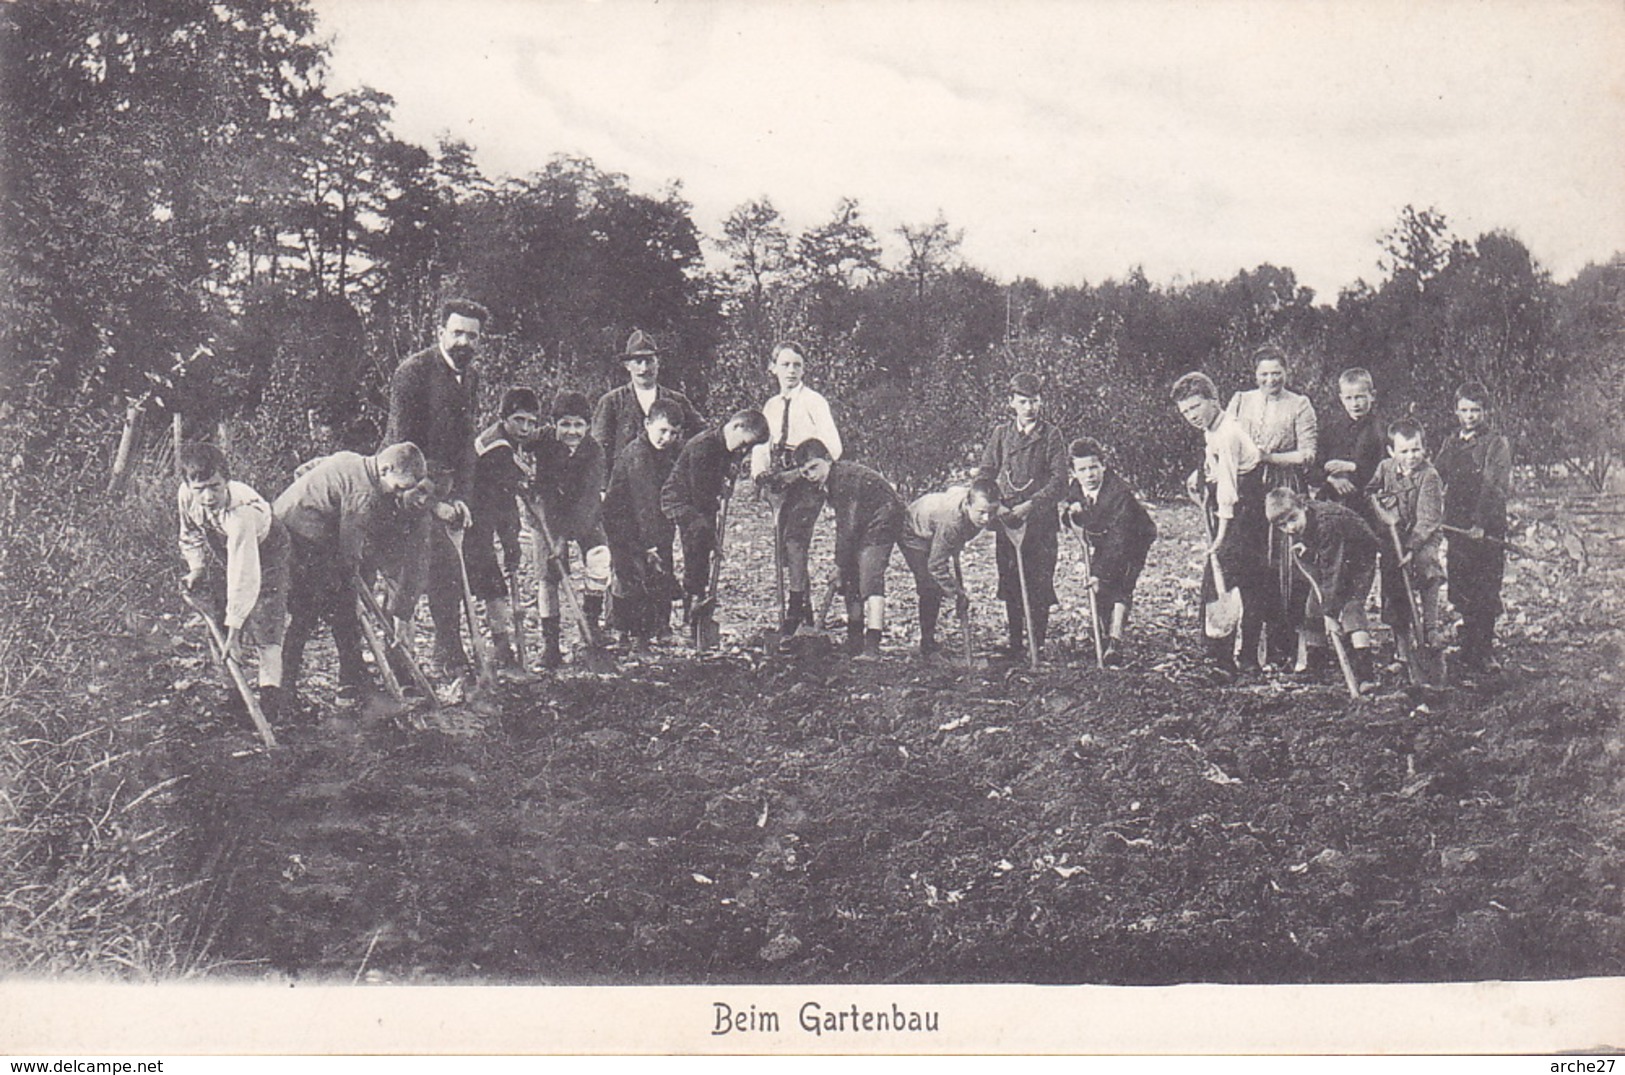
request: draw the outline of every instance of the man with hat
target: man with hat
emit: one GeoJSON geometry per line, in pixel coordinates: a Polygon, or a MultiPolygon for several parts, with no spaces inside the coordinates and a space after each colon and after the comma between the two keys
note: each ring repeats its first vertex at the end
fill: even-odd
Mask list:
{"type": "MultiPolygon", "coordinates": [[[[591,435],[603,451],[605,460],[613,462],[627,445],[643,436],[650,409],[656,400],[670,400],[682,415],[679,444],[704,430],[704,420],[684,394],[658,383],[660,364],[658,347],[652,337],[640,330],[633,330],[620,357],[628,375],[628,382],[606,393],[599,399],[592,418],[591,435]]],[[[605,483],[607,488],[611,467],[606,467],[605,483]]]]}
{"type": "Polygon", "coordinates": [[[1006,604],[1010,655],[1020,655],[1025,649],[1024,585],[1031,613],[1034,644],[1041,649],[1046,637],[1050,608],[1058,602],[1052,582],[1058,553],[1059,503],[1068,485],[1069,467],[1066,442],[1057,426],[1041,418],[1041,383],[1035,374],[1023,372],[1011,378],[1009,404],[1014,417],[995,428],[984,450],[977,477],[998,483],[1002,505],[996,529],[996,559],[999,577],[999,597],[1006,604]],[[1015,540],[1020,540],[1022,573],[1018,573],[1015,540]]]}

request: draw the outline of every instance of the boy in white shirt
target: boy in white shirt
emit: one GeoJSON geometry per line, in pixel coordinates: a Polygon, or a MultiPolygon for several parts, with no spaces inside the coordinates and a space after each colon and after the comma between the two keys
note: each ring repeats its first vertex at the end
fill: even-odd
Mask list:
{"type": "Polygon", "coordinates": [[[801,478],[793,460],[794,450],[805,441],[817,439],[828,449],[832,461],[841,459],[842,443],[827,400],[804,383],[805,359],[801,346],[783,341],[774,347],[770,369],[779,382],[779,392],[762,405],[770,433],[768,441],[752,449],[750,474],[758,487],[766,491],[774,504],[778,533],[777,537],[787,580],[788,598],[781,633],[787,638],[800,624],[813,622],[807,564],[813,530],[826,500],[822,487],[801,478]]]}

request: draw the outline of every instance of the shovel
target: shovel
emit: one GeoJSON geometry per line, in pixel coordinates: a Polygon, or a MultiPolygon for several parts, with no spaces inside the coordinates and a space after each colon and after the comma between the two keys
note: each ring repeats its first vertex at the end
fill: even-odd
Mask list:
{"type": "Polygon", "coordinates": [[[812,622],[798,625],[790,640],[796,654],[803,656],[815,650],[827,650],[833,646],[826,627],[830,610],[839,587],[839,574],[830,577],[812,622]]]}
{"type": "MultiPolygon", "coordinates": [[[[1227,588],[1216,553],[1210,553],[1208,558],[1214,581],[1216,592],[1214,598],[1205,603],[1203,611],[1203,627],[1205,636],[1211,639],[1220,639],[1233,635],[1242,619],[1242,600],[1239,591],[1227,588]]],[[[1192,494],[1191,498],[1201,512],[1209,546],[1213,544],[1215,538],[1214,527],[1205,503],[1198,494],[1192,494]]]]}
{"type": "MultiPolygon", "coordinates": [[[[570,579],[558,554],[556,545],[545,517],[545,510],[539,501],[521,498],[521,502],[546,550],[545,563],[556,565],[560,579],[558,587],[561,596],[578,628],[583,644],[577,655],[588,671],[594,674],[613,674],[618,670],[613,655],[605,651],[599,637],[585,615],[570,579]]],[[[545,577],[547,567],[538,563],[538,575],[545,577]]]]}
{"type": "MultiPolygon", "coordinates": [[[[968,671],[987,667],[987,662],[976,660],[973,653],[972,630],[971,617],[968,604],[956,605],[956,611],[961,633],[964,665],[968,671]]],[[[954,555],[954,570],[961,592],[965,591],[959,554],[954,555]]]]}
{"type": "Polygon", "coordinates": [[[480,630],[475,601],[467,571],[464,553],[464,529],[444,523],[444,530],[454,549],[459,570],[464,612],[467,622],[477,664],[476,679],[476,689],[487,689],[494,685],[494,671],[492,658],[485,639],[480,630]]]}
{"type": "Polygon", "coordinates": [[[728,494],[721,501],[715,519],[715,546],[712,553],[707,592],[694,605],[690,611],[693,645],[700,650],[713,650],[720,645],[720,628],[714,618],[721,570],[724,558],[724,545],[729,507],[736,489],[731,486],[728,494]]]}
{"type": "MultiPolygon", "coordinates": [[[[403,687],[389,659],[389,648],[381,633],[382,629],[368,612],[365,606],[358,599],[357,608],[357,619],[362,633],[373,655],[379,674],[394,705],[387,715],[396,719],[411,709],[411,703],[407,698],[403,687]]],[[[410,723],[411,728],[421,730],[424,726],[420,719],[414,718],[410,723]]],[[[432,692],[428,696],[434,698],[432,692]]]]}
{"type": "MultiPolygon", "coordinates": [[[[407,640],[401,638],[388,616],[384,613],[370,587],[358,575],[352,577],[352,585],[358,604],[359,619],[387,686],[393,681],[392,693],[401,686],[389,660],[390,653],[394,654],[406,670],[412,683],[432,709],[439,709],[439,701],[432,684],[418,662],[407,640]]],[[[404,690],[398,697],[404,701],[404,690]]]]}
{"type": "Polygon", "coordinates": [[[1442,682],[1444,669],[1440,654],[1434,648],[1422,645],[1424,620],[1421,607],[1409,575],[1405,568],[1403,543],[1398,533],[1397,516],[1391,506],[1374,497],[1371,502],[1374,515],[1385,524],[1396,559],[1396,570],[1402,582],[1409,614],[1409,625],[1404,637],[1408,650],[1406,662],[1409,678],[1414,687],[1426,687],[1430,679],[1442,682]]]}
{"type": "MultiPolygon", "coordinates": [[[[1104,669],[1104,650],[1095,591],[1092,584],[1087,591],[1086,602],[1096,656],[1098,669],[1104,669]]],[[[1088,541],[1079,527],[1068,527],[1072,532],[1078,544],[1086,578],[1093,580],[1091,553],[1088,541]]]]}
{"type": "Polygon", "coordinates": [[[525,621],[526,617],[519,584],[519,574],[517,566],[507,573],[507,580],[512,620],[512,634],[515,653],[521,672],[528,676],[530,671],[525,621]]]}
{"type": "Polygon", "coordinates": [[[212,614],[189,592],[183,588],[181,594],[183,599],[202,619],[208,631],[211,652],[217,664],[223,667],[240,696],[255,727],[267,748],[274,749],[278,744],[261,708],[254,690],[249,684],[238,661],[227,649],[225,636],[212,614]]]}
{"type": "Polygon", "coordinates": [[[1035,670],[1039,667],[1039,656],[1035,634],[1028,586],[1025,573],[1023,553],[1026,525],[1024,520],[1019,526],[1004,525],[1004,532],[1014,547],[1022,605],[1025,631],[1030,667],[1035,670]]]}
{"type": "MultiPolygon", "coordinates": [[[[1361,697],[1360,687],[1352,667],[1343,638],[1341,627],[1333,628],[1332,624],[1327,622],[1327,632],[1334,650],[1347,688],[1351,697],[1357,699],[1361,697]]],[[[1296,554],[1296,550],[1290,550],[1294,552],[1293,561],[1299,572],[1308,582],[1322,611],[1323,618],[1329,620],[1323,595],[1318,583],[1296,554]]]]}

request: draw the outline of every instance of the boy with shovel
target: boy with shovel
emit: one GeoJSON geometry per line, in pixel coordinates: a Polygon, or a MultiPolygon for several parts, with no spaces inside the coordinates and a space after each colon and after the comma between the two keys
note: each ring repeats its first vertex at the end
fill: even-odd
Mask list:
{"type": "Polygon", "coordinates": [[[1132,488],[1107,465],[1102,447],[1095,441],[1086,438],[1073,441],[1069,448],[1072,475],[1062,519],[1077,538],[1088,569],[1086,584],[1091,591],[1093,631],[1099,644],[1099,623],[1108,623],[1106,646],[1098,655],[1102,664],[1114,667],[1121,663],[1120,649],[1136,585],[1157,532],[1154,523],[1132,488]]]}
{"type": "Polygon", "coordinates": [[[759,410],[739,410],[720,427],[696,434],[684,445],[660,493],[660,512],[680,530],[684,560],[683,585],[689,620],[697,647],[709,648],[715,644],[715,594],[712,589],[713,561],[720,563],[723,535],[719,529],[722,502],[731,495],[736,464],[745,451],[766,442],[769,434],[767,420],[759,410]]]}
{"type": "Polygon", "coordinates": [[[512,387],[503,394],[499,420],[482,431],[475,439],[474,478],[468,501],[471,517],[466,536],[466,568],[473,596],[483,600],[497,673],[520,671],[515,646],[515,630],[523,632],[523,606],[513,608],[509,579],[517,575],[520,561],[520,521],[517,497],[523,494],[533,474],[523,450],[536,440],[541,430],[540,405],[536,392],[526,387],[512,387]]]}
{"type": "Polygon", "coordinates": [[[574,543],[583,563],[584,583],[580,605],[589,638],[596,634],[601,620],[610,576],[610,553],[602,522],[602,495],[606,480],[605,449],[589,434],[591,406],[584,394],[571,390],[560,390],[552,402],[553,435],[538,442],[535,449],[534,501],[557,547],[545,549],[540,531],[533,535],[539,584],[539,612],[544,645],[541,664],[551,669],[562,665],[560,587],[573,585],[568,577],[570,543],[574,543]]]}
{"type": "Polygon", "coordinates": [[[1308,671],[1312,674],[1325,666],[1325,640],[1330,639],[1352,696],[1374,685],[1370,636],[1365,607],[1375,572],[1380,543],[1365,521],[1352,509],[1333,502],[1312,500],[1296,490],[1279,486],[1266,495],[1265,512],[1270,524],[1296,542],[1293,551],[1310,587],[1306,617],[1321,617],[1326,634],[1302,628],[1309,658],[1308,671]],[[1346,635],[1353,653],[1347,653],[1342,643],[1346,635]]]}
{"type": "Polygon", "coordinates": [[[683,412],[670,400],[658,399],[650,406],[642,436],[628,444],[617,456],[603,503],[603,521],[612,557],[614,612],[617,624],[636,654],[647,653],[650,640],[669,624],[671,602],[677,593],[672,571],[674,527],[660,511],[661,492],[675,462],[683,412]]]}
{"type": "Polygon", "coordinates": [[[1066,442],[1056,425],[1042,418],[1041,382],[1035,374],[1017,373],[1009,383],[1009,405],[1013,418],[995,428],[984,450],[977,477],[996,481],[1002,494],[996,548],[1000,598],[1006,605],[1009,643],[1005,654],[1017,658],[1025,652],[1035,665],[1045,640],[1050,610],[1057,602],[1052,579],[1058,555],[1059,521],[1057,507],[1068,481],[1066,442]]]}
{"type": "Polygon", "coordinates": [[[270,505],[248,485],[231,479],[229,464],[218,447],[203,442],[180,445],[176,460],[180,478],[177,500],[180,552],[189,569],[181,582],[190,604],[219,607],[217,600],[202,599],[209,589],[223,590],[223,614],[214,617],[224,628],[224,654],[240,664],[243,641],[253,644],[257,652],[257,704],[268,721],[276,718],[282,709],[283,645],[287,622],[290,540],[287,528],[276,517],[270,505]]]}
{"type": "Polygon", "coordinates": [[[829,503],[836,520],[835,556],[840,590],[846,598],[848,640],[847,653],[862,660],[880,659],[885,607],[885,573],[902,525],[904,506],[896,490],[882,475],[866,466],[844,460],[836,461],[822,441],[815,438],[804,441],[795,449],[794,461],[800,468],[802,478],[819,490],[829,503]]]}
{"type": "Polygon", "coordinates": [[[1457,435],[1446,439],[1434,462],[1445,488],[1444,528],[1449,536],[1447,567],[1449,601],[1463,617],[1459,632],[1460,664],[1468,674],[1497,671],[1492,652],[1495,621],[1502,610],[1501,590],[1505,568],[1507,525],[1507,504],[1511,489],[1512,462],[1508,438],[1489,429],[1487,410],[1491,398],[1485,385],[1470,382],[1459,387],[1456,393],[1457,435]]]}
{"type": "Polygon", "coordinates": [[[1389,457],[1379,464],[1368,486],[1372,515],[1386,529],[1389,542],[1384,545],[1381,558],[1383,620],[1393,628],[1399,659],[1411,668],[1413,682],[1420,686],[1442,686],[1436,661],[1428,656],[1438,652],[1440,595],[1445,574],[1440,555],[1444,509],[1444,486],[1437,472],[1427,460],[1422,426],[1411,419],[1400,419],[1389,427],[1389,457]]]}
{"type": "Polygon", "coordinates": [[[970,602],[956,567],[960,551],[979,533],[993,526],[1001,505],[998,484],[980,478],[967,487],[957,486],[943,492],[925,494],[912,502],[906,510],[898,544],[915,581],[919,607],[920,655],[929,658],[941,651],[935,630],[944,599],[951,599],[962,627],[968,624],[970,602]]]}
{"type": "MultiPolygon", "coordinates": [[[[427,460],[417,446],[409,442],[390,445],[371,458],[344,450],[317,461],[276,498],[273,509],[290,533],[289,622],[285,645],[286,680],[290,690],[297,688],[305,642],[318,619],[330,625],[338,655],[341,697],[358,695],[367,681],[361,656],[361,637],[352,585],[372,544],[381,540],[380,527],[397,518],[395,499],[416,489],[428,476],[427,460]]],[[[415,538],[406,542],[408,554],[419,558],[427,528],[415,523],[415,538]]],[[[410,607],[389,607],[386,612],[393,617],[410,618],[410,607]]],[[[415,600],[415,587],[408,586],[402,600],[415,600]]]]}
{"type": "Polygon", "coordinates": [[[1187,477],[1186,490],[1202,507],[1208,535],[1201,594],[1208,653],[1220,681],[1232,681],[1239,671],[1258,671],[1258,649],[1270,581],[1267,553],[1267,522],[1264,516],[1264,486],[1260,451],[1240,423],[1220,406],[1214,381],[1202,372],[1189,372],[1176,380],[1169,395],[1183,418],[1204,436],[1203,465],[1187,477]],[[1228,615],[1222,624],[1205,621],[1210,609],[1225,609],[1226,586],[1239,593],[1242,664],[1238,667],[1235,655],[1235,623],[1228,615]]]}

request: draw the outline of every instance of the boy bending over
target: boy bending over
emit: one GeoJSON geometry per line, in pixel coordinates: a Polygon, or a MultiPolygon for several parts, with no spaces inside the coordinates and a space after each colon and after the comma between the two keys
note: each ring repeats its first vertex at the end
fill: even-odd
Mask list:
{"type": "Polygon", "coordinates": [[[940,651],[936,630],[943,599],[952,598],[957,615],[965,616],[971,604],[954,564],[961,549],[979,533],[992,527],[1001,506],[998,483],[988,479],[977,479],[968,487],[954,487],[942,492],[925,494],[908,505],[898,543],[905,561],[914,576],[919,605],[920,654],[928,657],[940,651]]]}
{"type": "Polygon", "coordinates": [[[1062,520],[1079,532],[1090,548],[1092,573],[1087,583],[1100,621],[1110,624],[1104,662],[1115,666],[1121,659],[1120,648],[1135,589],[1150,547],[1157,534],[1154,522],[1129,485],[1107,465],[1101,445],[1091,439],[1078,439],[1070,444],[1071,477],[1062,520]]]}
{"type": "MultiPolygon", "coordinates": [[[[1347,635],[1352,646],[1351,665],[1361,688],[1373,682],[1370,633],[1364,606],[1373,581],[1380,545],[1369,527],[1354,510],[1337,503],[1311,500],[1290,487],[1271,490],[1265,500],[1265,513],[1271,524],[1298,543],[1293,551],[1315,582],[1307,597],[1307,617],[1321,616],[1327,633],[1347,635]]],[[[1314,674],[1327,667],[1325,638],[1319,632],[1302,628],[1309,656],[1305,671],[1314,674]]]]}

